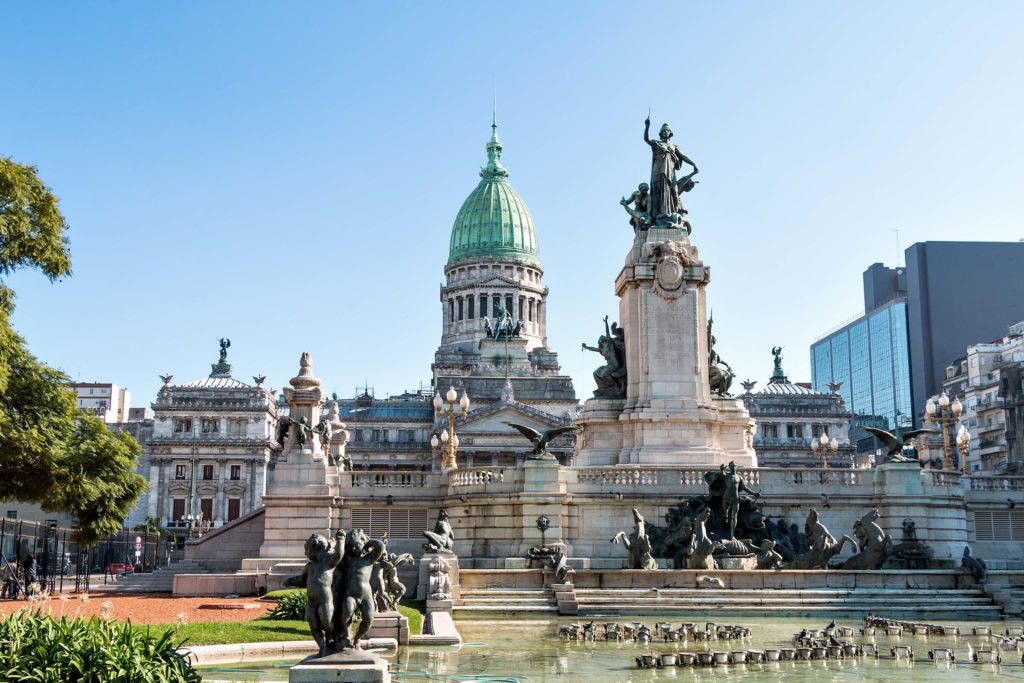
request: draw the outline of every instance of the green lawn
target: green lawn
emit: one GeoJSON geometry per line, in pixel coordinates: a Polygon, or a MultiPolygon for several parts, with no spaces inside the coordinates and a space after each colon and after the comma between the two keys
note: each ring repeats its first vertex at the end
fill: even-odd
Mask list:
{"type": "MultiPolygon", "coordinates": [[[[175,637],[175,641],[185,640],[187,645],[233,644],[237,643],[303,640],[311,638],[308,625],[305,621],[292,621],[256,619],[242,622],[197,622],[185,624],[179,628],[175,637]]],[[[174,628],[175,624],[162,624],[149,627],[155,635],[174,628]]],[[[139,626],[142,631],[147,627],[139,626]]]]}
{"type": "MultiPolygon", "coordinates": [[[[233,644],[237,643],[282,641],[311,639],[308,624],[303,620],[272,620],[262,618],[253,620],[240,622],[193,622],[180,627],[174,641],[185,640],[187,645],[233,644]]],[[[417,634],[421,633],[425,607],[425,602],[403,599],[398,610],[409,619],[410,634],[417,634]]],[[[169,629],[175,628],[175,624],[161,624],[148,627],[154,635],[158,635],[169,629]]],[[[275,591],[267,596],[279,598],[286,591],[275,591]]],[[[146,626],[139,626],[138,629],[145,630],[146,626]]]]}

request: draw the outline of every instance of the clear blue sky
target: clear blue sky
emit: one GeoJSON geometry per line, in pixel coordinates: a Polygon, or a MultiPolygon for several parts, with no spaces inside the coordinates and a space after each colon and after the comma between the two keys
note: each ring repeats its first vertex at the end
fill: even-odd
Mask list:
{"type": "Polygon", "coordinates": [[[0,7],[4,84],[0,120],[0,153],[37,166],[68,218],[75,275],[52,285],[33,272],[11,278],[19,300],[14,322],[39,357],[84,381],[111,381],[132,389],[137,406],[153,401],[161,372],[185,381],[208,373],[222,335],[233,339],[229,359],[242,379],[262,371],[277,388],[296,372],[300,352],[308,350],[327,389],[348,397],[366,380],[381,397],[424,382],[441,333],[439,292],[452,220],[485,161],[493,82],[497,82],[499,126],[511,179],[535,217],[549,295],[549,341],[585,399],[598,357],[579,351],[581,341],[594,342],[605,314],[618,317],[613,281],[632,240],[619,200],[649,174],[649,151],[640,138],[648,106],[700,168],[700,184],[686,199],[701,255],[713,272],[709,293],[722,355],[743,378],[767,379],[772,345],[783,345],[790,379],[809,380],[808,346],[814,337],[862,309],[861,272],[874,261],[896,261],[896,228],[903,246],[927,239],[1021,239],[1021,160],[1024,149],[1024,4],[1017,2],[454,3],[245,2],[9,2],[0,7]]]}

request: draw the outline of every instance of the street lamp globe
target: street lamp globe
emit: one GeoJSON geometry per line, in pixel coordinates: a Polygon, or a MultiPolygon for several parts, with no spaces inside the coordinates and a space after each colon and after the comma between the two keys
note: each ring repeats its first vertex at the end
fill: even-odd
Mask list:
{"type": "Polygon", "coordinates": [[[463,412],[464,413],[468,412],[469,407],[470,403],[467,392],[464,390],[461,400],[459,402],[463,412]]]}
{"type": "Polygon", "coordinates": [[[951,407],[954,417],[959,418],[961,414],[963,409],[963,405],[959,398],[960,397],[955,397],[951,405],[951,407]]]}
{"type": "Polygon", "coordinates": [[[432,436],[430,441],[431,447],[435,449],[438,448],[439,444],[438,436],[435,434],[432,436]]]}
{"type": "Polygon", "coordinates": [[[449,440],[449,434],[446,428],[441,433],[440,438],[443,443],[447,443],[449,440]]]}
{"type": "Polygon", "coordinates": [[[935,415],[937,408],[935,402],[932,398],[929,398],[926,404],[926,413],[929,417],[933,417],[935,415]]]}
{"type": "Polygon", "coordinates": [[[944,391],[938,398],[938,404],[942,409],[948,406],[950,402],[949,398],[944,391]]]}
{"type": "Polygon", "coordinates": [[[458,396],[456,391],[452,385],[446,394],[446,399],[449,404],[454,404],[458,400],[458,396]]]}
{"type": "Polygon", "coordinates": [[[823,447],[827,446],[829,442],[829,438],[827,434],[828,433],[822,433],[820,437],[820,442],[822,446],[823,447]]]}
{"type": "Polygon", "coordinates": [[[443,402],[438,392],[435,392],[435,395],[433,399],[433,406],[435,410],[439,412],[442,408],[443,402]]]}
{"type": "Polygon", "coordinates": [[[831,450],[833,454],[837,452],[839,444],[837,440],[834,436],[831,440],[830,445],[831,450]]]}

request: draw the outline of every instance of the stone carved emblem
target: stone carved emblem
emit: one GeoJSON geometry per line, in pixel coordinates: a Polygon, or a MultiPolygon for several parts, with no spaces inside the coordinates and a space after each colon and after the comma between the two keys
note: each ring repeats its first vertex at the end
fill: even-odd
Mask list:
{"type": "Polygon", "coordinates": [[[654,280],[652,286],[654,292],[659,296],[667,300],[674,300],[680,298],[686,291],[685,282],[687,266],[692,262],[681,243],[672,241],[646,243],[643,248],[643,255],[646,260],[654,264],[654,280]]]}
{"type": "Polygon", "coordinates": [[[449,568],[447,564],[444,560],[438,558],[431,561],[429,565],[429,569],[430,573],[429,577],[428,596],[431,600],[451,600],[451,581],[449,575],[449,568]]]}

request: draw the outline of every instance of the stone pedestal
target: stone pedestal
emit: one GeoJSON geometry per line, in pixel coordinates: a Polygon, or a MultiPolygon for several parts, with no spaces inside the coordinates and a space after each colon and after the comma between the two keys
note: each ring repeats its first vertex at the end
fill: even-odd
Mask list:
{"type": "Polygon", "coordinates": [[[390,683],[391,679],[387,662],[375,654],[359,650],[348,650],[321,658],[308,658],[289,669],[289,683],[390,683]]]}
{"type": "Polygon", "coordinates": [[[571,549],[564,540],[567,536],[564,528],[568,517],[565,504],[567,489],[565,473],[556,459],[527,459],[523,466],[523,488],[518,500],[517,512],[518,540],[513,543],[510,555],[516,558],[526,558],[530,549],[545,544],[550,547],[559,547],[565,555],[571,554],[571,549]],[[549,527],[543,534],[537,527],[537,520],[541,515],[549,518],[549,527]]]}
{"type": "Polygon", "coordinates": [[[433,601],[435,609],[445,610],[445,603],[447,603],[447,611],[451,611],[451,602],[460,599],[459,578],[459,564],[458,557],[453,554],[425,553],[418,563],[418,577],[416,593],[416,599],[427,601],[428,614],[433,601]],[[430,564],[443,561],[448,569],[447,573],[450,584],[450,598],[446,600],[431,600],[430,595],[430,564]]]}
{"type": "MultiPolygon", "coordinates": [[[[330,536],[339,484],[339,478],[335,468],[329,465],[327,455],[317,433],[302,430],[305,435],[304,444],[299,438],[300,426],[292,424],[282,445],[283,449],[278,456],[263,499],[266,511],[264,541],[260,550],[260,558],[302,559],[304,555],[303,544],[313,532],[330,536]]],[[[291,387],[284,390],[289,407],[289,419],[312,428],[319,422],[323,404],[323,394],[319,379],[313,375],[311,361],[308,352],[301,357],[299,374],[290,380],[291,387]]]]}
{"type": "Polygon", "coordinates": [[[935,561],[951,561],[958,564],[968,540],[967,521],[963,483],[955,473],[951,477],[942,471],[922,470],[918,463],[889,462],[875,468],[873,503],[880,513],[879,525],[898,544],[902,536],[902,525],[905,518],[915,521],[917,540],[932,547],[935,561]]]}
{"type": "Polygon", "coordinates": [[[387,638],[395,639],[399,645],[409,645],[409,619],[396,611],[377,612],[367,636],[368,639],[387,638]]]}
{"type": "Polygon", "coordinates": [[[739,467],[754,467],[757,463],[752,444],[754,423],[740,400],[713,396],[710,389],[708,327],[705,288],[711,276],[685,232],[679,229],[652,229],[635,240],[615,284],[620,301],[619,322],[625,332],[627,395],[616,418],[614,402],[591,399],[583,409],[579,422],[582,428],[576,462],[580,465],[718,465],[734,460],[739,467]],[[612,449],[618,444],[618,453],[613,456],[612,449]]]}

